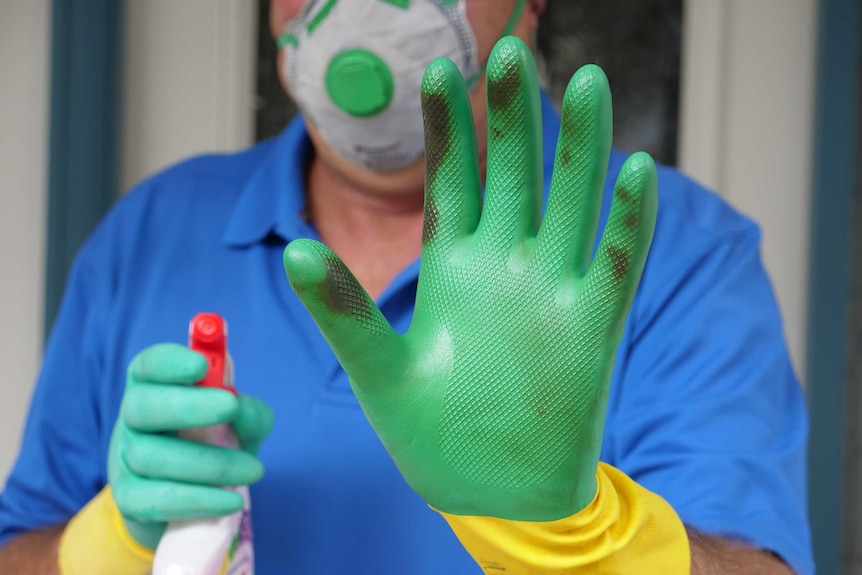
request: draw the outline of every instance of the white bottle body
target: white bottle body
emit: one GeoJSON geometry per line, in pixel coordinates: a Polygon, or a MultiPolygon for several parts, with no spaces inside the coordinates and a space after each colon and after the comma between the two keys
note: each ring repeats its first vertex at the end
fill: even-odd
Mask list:
{"type": "Polygon", "coordinates": [[[231,488],[243,497],[244,507],[241,512],[211,520],[178,521],[171,523],[159,543],[153,567],[153,575],[254,575],[254,563],[250,524],[250,499],[247,487],[231,488]]]}
{"type": "MultiPolygon", "coordinates": [[[[237,487],[224,487],[236,492],[242,496],[244,503],[242,510],[230,515],[210,520],[171,521],[156,550],[152,575],[253,575],[254,569],[250,498],[248,486],[237,487]]],[[[184,431],[179,434],[183,438],[225,447],[238,448],[239,444],[229,424],[184,431]]],[[[224,374],[225,385],[233,386],[233,362],[226,354],[224,374]]]]}

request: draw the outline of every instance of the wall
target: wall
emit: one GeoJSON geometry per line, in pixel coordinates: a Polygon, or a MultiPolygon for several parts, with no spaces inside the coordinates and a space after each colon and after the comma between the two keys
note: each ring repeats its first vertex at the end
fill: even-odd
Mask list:
{"type": "Polygon", "coordinates": [[[125,4],[125,37],[123,73],[123,109],[121,185],[124,190],[155,171],[191,155],[209,151],[241,149],[253,141],[255,58],[257,23],[256,3],[245,0],[128,0],[125,4]]]}
{"type": "Polygon", "coordinates": [[[0,3],[0,77],[2,81],[2,104],[0,108],[0,270],[0,363],[3,367],[0,389],[2,400],[0,414],[0,486],[17,453],[20,434],[41,352],[44,267],[47,140],[50,66],[50,0],[29,0],[0,3]]]}
{"type": "Polygon", "coordinates": [[[782,310],[786,334],[797,374],[805,374],[806,325],[809,232],[817,18],[817,0],[687,0],[685,7],[680,145],[680,167],[711,187],[760,224],[763,232],[763,256],[782,310]]]}

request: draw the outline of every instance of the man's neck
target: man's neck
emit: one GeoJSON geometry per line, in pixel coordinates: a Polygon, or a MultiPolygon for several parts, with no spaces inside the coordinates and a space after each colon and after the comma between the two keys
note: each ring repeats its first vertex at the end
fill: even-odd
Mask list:
{"type": "Polygon", "coordinates": [[[424,191],[421,185],[416,190],[406,190],[402,193],[379,193],[354,185],[326,166],[322,160],[315,158],[311,164],[308,176],[308,214],[323,242],[338,254],[373,298],[377,298],[397,274],[420,255],[423,212],[424,191]]]}

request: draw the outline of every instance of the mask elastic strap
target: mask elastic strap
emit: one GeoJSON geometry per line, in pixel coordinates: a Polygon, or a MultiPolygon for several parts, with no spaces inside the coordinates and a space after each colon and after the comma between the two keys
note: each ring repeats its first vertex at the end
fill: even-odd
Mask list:
{"type": "MultiPolygon", "coordinates": [[[[528,0],[518,0],[511,16],[498,39],[501,39],[512,34],[520,19],[526,6],[528,0]]],[[[488,64],[486,61],[477,73],[466,81],[469,89],[472,89],[481,77],[486,73],[488,64]]]]}
{"type": "Polygon", "coordinates": [[[298,46],[298,41],[296,37],[291,33],[285,32],[278,38],[276,46],[279,51],[285,47],[286,45],[290,45],[294,47],[298,46]]]}
{"type": "Polygon", "coordinates": [[[518,2],[500,37],[500,39],[510,35],[514,31],[527,3],[527,0],[518,0],[518,2]]]}
{"type": "MultiPolygon", "coordinates": [[[[328,0],[320,9],[307,25],[306,30],[310,36],[314,31],[328,16],[339,0],[328,0]]],[[[288,31],[290,22],[288,22],[285,30],[277,40],[277,49],[281,50],[284,46],[289,45],[295,47],[299,44],[296,36],[288,31]]],[[[311,8],[309,6],[306,10],[311,8]]]]}

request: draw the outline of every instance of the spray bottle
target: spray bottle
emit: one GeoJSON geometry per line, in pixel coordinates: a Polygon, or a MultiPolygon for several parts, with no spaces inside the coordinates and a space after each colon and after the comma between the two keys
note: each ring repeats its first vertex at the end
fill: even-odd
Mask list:
{"type": "MultiPolygon", "coordinates": [[[[248,487],[227,487],[242,495],[244,502],[243,510],[231,515],[215,519],[171,522],[157,547],[152,571],[153,575],[253,575],[253,553],[250,517],[250,501],[248,487]]],[[[227,324],[218,314],[200,313],[191,320],[189,330],[189,347],[205,356],[210,364],[205,378],[194,385],[226,390],[236,394],[233,382],[233,363],[227,351],[227,324]]],[[[220,425],[210,427],[187,430],[180,433],[183,438],[231,448],[238,448],[239,444],[229,425],[220,425]]]]}

